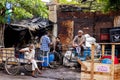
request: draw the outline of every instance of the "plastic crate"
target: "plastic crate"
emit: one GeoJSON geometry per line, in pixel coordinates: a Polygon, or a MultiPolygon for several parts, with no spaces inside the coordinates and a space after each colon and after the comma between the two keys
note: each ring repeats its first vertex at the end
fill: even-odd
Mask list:
{"type": "Polygon", "coordinates": [[[24,59],[24,54],[22,53],[20,53],[19,56],[20,59],[24,59]]]}
{"type": "Polygon", "coordinates": [[[90,48],[86,48],[88,49],[84,49],[83,55],[86,57],[86,56],[90,56],[91,52],[90,48]]]}
{"type": "Polygon", "coordinates": [[[116,28],[118,29],[110,29],[110,41],[113,42],[120,42],[120,28],[116,28]]]}

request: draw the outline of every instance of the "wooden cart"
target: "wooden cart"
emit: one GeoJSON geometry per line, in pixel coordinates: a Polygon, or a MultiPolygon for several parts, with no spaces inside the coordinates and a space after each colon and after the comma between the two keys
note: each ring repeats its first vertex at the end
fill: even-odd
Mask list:
{"type": "MultiPolygon", "coordinates": [[[[29,61],[23,58],[20,58],[15,56],[15,49],[13,48],[0,48],[0,65],[3,65],[3,67],[9,75],[15,75],[19,72],[20,68],[20,66],[23,66],[25,70],[30,71],[32,71],[32,68],[30,67],[32,67],[30,63],[27,62],[29,61]]],[[[44,61],[38,60],[36,60],[36,62],[40,62],[40,63],[44,61]]]]}
{"type": "Polygon", "coordinates": [[[120,45],[120,43],[100,43],[102,45],[102,49],[101,53],[102,51],[102,56],[104,56],[105,50],[105,46],[107,45],[111,45],[111,49],[112,49],[111,55],[112,57],[111,58],[112,64],[102,64],[99,59],[97,60],[95,60],[94,55],[95,46],[96,45],[92,44],[91,53],[91,60],[81,62],[83,63],[86,68],[87,69],[82,69],[81,76],[81,80],[120,80],[120,72],[119,74],[120,68],[120,64],[114,64],[114,59],[115,61],[114,57],[115,59],[115,47],[116,45],[120,45]]]}
{"type": "Polygon", "coordinates": [[[18,66],[20,66],[18,59],[15,57],[15,49],[13,48],[0,48],[0,65],[3,65],[3,67],[6,71],[8,74],[16,74],[18,72],[19,68],[18,66]]]}

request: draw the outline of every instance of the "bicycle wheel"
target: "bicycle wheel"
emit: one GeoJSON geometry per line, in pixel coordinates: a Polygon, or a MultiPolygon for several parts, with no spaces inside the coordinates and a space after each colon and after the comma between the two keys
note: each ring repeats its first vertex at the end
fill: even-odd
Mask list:
{"type": "Polygon", "coordinates": [[[5,68],[6,72],[10,75],[15,75],[19,72],[20,64],[17,58],[15,57],[10,57],[6,60],[5,64],[5,68]]]}
{"type": "Polygon", "coordinates": [[[30,63],[31,64],[27,63],[24,65],[24,69],[27,71],[32,71],[32,64],[30,63]]]}

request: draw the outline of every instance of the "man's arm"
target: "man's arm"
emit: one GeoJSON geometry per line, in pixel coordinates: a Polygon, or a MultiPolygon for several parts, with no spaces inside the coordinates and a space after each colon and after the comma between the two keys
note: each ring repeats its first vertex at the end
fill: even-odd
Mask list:
{"type": "Polygon", "coordinates": [[[55,53],[56,47],[56,41],[54,41],[53,44],[53,50],[55,53]]]}
{"type": "Polygon", "coordinates": [[[36,58],[35,57],[35,50],[33,50],[32,53],[32,59],[36,58]]]}
{"type": "Polygon", "coordinates": [[[81,42],[78,44],[81,46],[84,44],[86,39],[85,36],[82,36],[83,38],[81,42]]]}
{"type": "Polygon", "coordinates": [[[43,35],[40,39],[40,40],[39,42],[41,46],[42,42],[43,35]]]}
{"type": "Polygon", "coordinates": [[[76,42],[77,38],[77,36],[75,36],[72,42],[72,46],[75,47],[77,46],[76,42]]]}
{"type": "Polygon", "coordinates": [[[53,44],[49,37],[48,36],[47,41],[49,46],[53,44]]]}
{"type": "Polygon", "coordinates": [[[28,52],[30,51],[25,48],[21,49],[18,51],[24,53],[24,52],[28,52]]]}

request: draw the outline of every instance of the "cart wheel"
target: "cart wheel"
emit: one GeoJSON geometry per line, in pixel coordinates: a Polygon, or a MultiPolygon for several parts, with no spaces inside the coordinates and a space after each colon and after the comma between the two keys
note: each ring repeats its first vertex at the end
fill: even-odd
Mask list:
{"type": "Polygon", "coordinates": [[[27,71],[32,71],[32,64],[30,63],[28,63],[24,65],[24,69],[27,71]]]}
{"type": "Polygon", "coordinates": [[[5,64],[5,68],[6,72],[10,75],[15,75],[19,72],[20,64],[17,58],[13,57],[9,57],[6,61],[5,64]]]}

